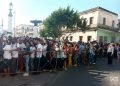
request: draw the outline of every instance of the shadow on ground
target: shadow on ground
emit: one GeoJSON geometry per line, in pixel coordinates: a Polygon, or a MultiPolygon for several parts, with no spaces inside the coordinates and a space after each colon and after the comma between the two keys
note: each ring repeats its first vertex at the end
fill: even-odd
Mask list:
{"type": "Polygon", "coordinates": [[[60,74],[62,75],[58,77],[55,82],[52,86],[120,86],[120,63],[116,62],[118,61],[116,60],[115,59],[113,65],[107,65],[107,59],[103,58],[98,58],[97,61],[98,61],[96,65],[95,64],[93,68],[88,69],[87,66],[82,65],[79,67],[74,68],[70,69],[62,74],[60,74]]]}

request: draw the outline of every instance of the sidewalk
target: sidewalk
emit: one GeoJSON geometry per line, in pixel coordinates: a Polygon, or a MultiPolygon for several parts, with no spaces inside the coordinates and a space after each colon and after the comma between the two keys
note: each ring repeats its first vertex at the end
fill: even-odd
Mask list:
{"type": "Polygon", "coordinates": [[[41,74],[35,75],[31,75],[27,77],[23,77],[22,75],[17,75],[13,77],[11,76],[4,78],[0,78],[0,86],[50,86],[53,82],[54,84],[54,82],[57,77],[61,72],[51,72],[53,73],[47,72],[42,72],[41,74]]]}

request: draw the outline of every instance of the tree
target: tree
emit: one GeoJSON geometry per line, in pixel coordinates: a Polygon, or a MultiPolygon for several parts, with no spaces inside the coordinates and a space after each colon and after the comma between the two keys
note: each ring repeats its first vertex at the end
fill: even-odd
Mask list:
{"type": "MultiPolygon", "coordinates": [[[[73,19],[77,18],[75,16],[77,12],[73,12],[75,11],[72,9],[70,9],[69,5],[68,7],[63,9],[64,8],[59,8],[59,9],[55,11],[47,18],[46,19],[44,22],[44,24],[46,31],[51,31],[46,33],[51,34],[52,33],[53,33],[55,37],[59,38],[62,34],[62,28],[71,29],[73,26],[74,25],[77,23],[73,21],[75,20],[73,19]]],[[[50,36],[52,35],[48,35],[50,36]]]]}
{"type": "Polygon", "coordinates": [[[88,24],[87,26],[87,23],[86,19],[82,18],[79,20],[78,19],[77,28],[78,28],[83,32],[84,32],[90,28],[88,24]]]}
{"type": "Polygon", "coordinates": [[[54,33],[54,37],[57,38],[58,38],[62,35],[63,31],[70,31],[80,29],[83,31],[87,30],[86,29],[86,25],[87,25],[86,21],[82,18],[80,18],[79,13],[76,11],[75,11],[68,6],[67,8],[60,8],[57,10],[56,10],[52,13],[51,14],[51,15],[47,17],[43,23],[45,28],[44,29],[40,34],[44,36],[46,32],[48,34],[45,36],[52,37],[53,37],[53,35],[54,33]]]}
{"type": "Polygon", "coordinates": [[[43,37],[47,37],[46,30],[47,29],[43,29],[41,30],[40,31],[40,35],[43,37]]]}

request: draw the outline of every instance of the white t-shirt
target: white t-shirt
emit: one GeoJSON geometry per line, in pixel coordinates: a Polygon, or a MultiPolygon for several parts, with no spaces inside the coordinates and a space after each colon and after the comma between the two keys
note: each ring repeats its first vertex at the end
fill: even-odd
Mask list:
{"type": "Polygon", "coordinates": [[[108,47],[107,52],[112,52],[112,55],[114,51],[114,47],[112,46],[110,47],[108,47]]]}
{"type": "Polygon", "coordinates": [[[19,46],[21,49],[26,48],[25,44],[23,43],[21,44],[19,44],[19,46]]]}
{"type": "Polygon", "coordinates": [[[47,50],[46,52],[47,46],[48,45],[44,45],[42,46],[43,56],[46,56],[47,50]]]}
{"type": "Polygon", "coordinates": [[[12,45],[12,51],[13,49],[12,54],[13,59],[14,58],[18,58],[18,51],[16,51],[14,50],[20,48],[20,47],[19,43],[16,43],[12,45]]]}
{"type": "Polygon", "coordinates": [[[32,46],[30,48],[31,53],[30,57],[33,58],[35,58],[35,52],[36,48],[32,46]]]}
{"type": "Polygon", "coordinates": [[[4,49],[3,47],[4,53],[3,55],[4,59],[12,59],[11,52],[8,50],[12,50],[12,49],[11,45],[5,45],[4,49]]]}
{"type": "Polygon", "coordinates": [[[59,47],[56,47],[55,49],[57,53],[57,58],[64,58],[65,56],[64,57],[64,52],[61,47],[61,45],[59,49],[59,47]]]}
{"type": "Polygon", "coordinates": [[[36,56],[37,58],[41,58],[42,56],[42,46],[43,45],[39,44],[37,46],[37,52],[36,56]]]}

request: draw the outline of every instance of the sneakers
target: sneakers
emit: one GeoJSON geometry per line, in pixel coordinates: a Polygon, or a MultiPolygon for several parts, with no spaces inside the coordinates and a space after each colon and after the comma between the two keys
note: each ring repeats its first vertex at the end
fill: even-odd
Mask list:
{"type": "Polygon", "coordinates": [[[74,67],[77,67],[77,64],[75,64],[74,67]]]}
{"type": "Polygon", "coordinates": [[[64,68],[65,71],[67,71],[67,68],[64,68]]]}
{"type": "Polygon", "coordinates": [[[29,76],[29,73],[24,73],[23,76],[29,76]]]}
{"type": "Polygon", "coordinates": [[[97,63],[92,63],[95,64],[97,63]]]}

